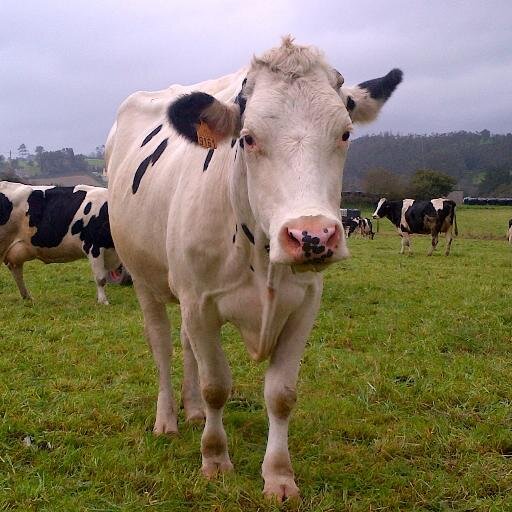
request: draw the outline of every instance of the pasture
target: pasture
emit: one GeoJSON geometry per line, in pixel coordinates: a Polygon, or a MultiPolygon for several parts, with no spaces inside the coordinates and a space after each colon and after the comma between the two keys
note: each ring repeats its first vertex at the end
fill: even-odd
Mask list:
{"type": "MultiPolygon", "coordinates": [[[[374,241],[350,237],[352,258],[327,270],[322,307],[305,352],[298,389],[299,399],[290,426],[290,449],[302,498],[299,511],[427,510],[432,511],[512,511],[512,249],[505,240],[510,207],[463,207],[458,209],[459,236],[453,243],[451,257],[443,256],[443,237],[433,258],[425,256],[430,238],[413,236],[413,257],[398,255],[400,242],[389,221],[382,219],[374,241]]],[[[260,466],[265,450],[267,426],[262,389],[265,364],[252,364],[235,330],[224,328],[224,345],[232,366],[234,387],[224,415],[234,473],[209,482],[200,476],[200,427],[181,423],[178,438],[152,436],[157,385],[155,366],[143,337],[141,315],[132,287],[109,286],[110,308],[96,304],[87,260],[70,264],[45,266],[35,261],[26,265],[26,280],[36,302],[24,305],[6,268],[0,270],[0,510],[41,511],[263,511],[279,509],[263,499],[260,466]]],[[[171,307],[175,353],[173,383],[179,394],[182,370],[178,308],[171,307]]]]}

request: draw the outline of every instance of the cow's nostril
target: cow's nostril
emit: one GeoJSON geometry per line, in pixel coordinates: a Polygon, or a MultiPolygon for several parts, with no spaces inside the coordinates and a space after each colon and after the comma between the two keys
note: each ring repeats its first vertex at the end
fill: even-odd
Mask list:
{"type": "Polygon", "coordinates": [[[300,236],[301,235],[297,233],[297,230],[288,230],[288,236],[290,240],[295,246],[300,247],[301,245],[300,236]]]}
{"type": "Polygon", "coordinates": [[[322,241],[327,247],[331,247],[335,245],[338,241],[339,236],[339,232],[334,225],[333,227],[325,228],[323,231],[325,234],[324,240],[322,241]]]}

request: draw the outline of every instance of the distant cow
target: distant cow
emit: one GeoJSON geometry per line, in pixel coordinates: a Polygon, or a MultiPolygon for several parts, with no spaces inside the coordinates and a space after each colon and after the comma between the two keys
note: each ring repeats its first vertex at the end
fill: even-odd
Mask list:
{"type": "Polygon", "coordinates": [[[358,225],[359,233],[364,237],[368,237],[373,240],[375,235],[374,231],[373,230],[373,225],[370,219],[368,218],[363,218],[359,219],[359,227],[358,225]]]}
{"type": "Polygon", "coordinates": [[[409,247],[407,252],[411,253],[410,240],[410,234],[430,234],[432,238],[432,245],[428,253],[430,257],[437,246],[439,233],[446,233],[446,249],[445,254],[449,255],[452,239],[452,232],[456,235],[458,234],[455,214],[456,202],[442,198],[428,200],[419,200],[407,199],[395,201],[390,201],[381,197],[372,218],[387,217],[397,228],[398,232],[402,238],[402,243],[400,253],[403,254],[405,246],[409,247]]]}
{"type": "Polygon", "coordinates": [[[368,218],[352,217],[354,218],[342,218],[342,222],[345,232],[346,236],[349,237],[354,233],[361,235],[363,237],[369,237],[373,239],[375,234],[373,231],[373,226],[371,220],[368,218]]]}
{"type": "Polygon", "coordinates": [[[346,236],[348,237],[356,231],[359,227],[359,221],[360,221],[359,217],[354,217],[352,218],[342,218],[342,223],[345,233],[346,236]]]}
{"type": "Polygon", "coordinates": [[[509,226],[508,233],[508,240],[512,245],[512,219],[510,219],[508,225],[509,226]]]}
{"type": "Polygon", "coordinates": [[[288,422],[297,397],[296,385],[303,352],[321,301],[323,267],[348,256],[339,207],[342,172],[353,123],[372,121],[403,77],[399,70],[352,87],[343,86],[343,78],[313,48],[297,46],[287,37],[281,46],[253,59],[249,66],[229,76],[189,86],[174,85],[161,91],[135,93],[122,104],[106,145],[106,154],[112,234],[119,254],[132,276],[145,321],[145,331],[160,373],[154,433],[177,433],[178,410],[171,383],[169,359],[172,349],[166,303],[179,301],[181,310],[181,338],[184,356],[183,403],[187,420],[207,417],[201,440],[202,472],[208,477],[232,469],[222,415],[232,387],[231,373],[221,340],[221,326],[229,321],[239,329],[253,360],[269,360],[265,378],[264,393],[269,422],[268,444],[262,467],[265,494],[281,500],[298,495],[288,448],[288,422]]]}
{"type": "Polygon", "coordinates": [[[23,279],[23,263],[37,258],[45,263],[56,263],[69,262],[85,257],[89,259],[97,287],[97,299],[99,303],[108,304],[104,289],[108,271],[117,268],[120,263],[116,253],[110,232],[106,188],[79,185],[72,187],[32,186],[16,183],[0,181],[0,261],[4,262],[12,273],[23,299],[31,299],[23,279]]]}

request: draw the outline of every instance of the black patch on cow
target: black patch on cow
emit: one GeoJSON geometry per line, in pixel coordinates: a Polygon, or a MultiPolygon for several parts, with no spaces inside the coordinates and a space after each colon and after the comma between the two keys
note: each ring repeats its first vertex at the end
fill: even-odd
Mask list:
{"type": "Polygon", "coordinates": [[[86,215],[90,212],[92,205],[92,203],[91,202],[88,202],[85,207],[84,210],[84,214],[86,215]]]}
{"type": "Polygon", "coordinates": [[[203,171],[204,173],[207,169],[212,158],[214,153],[214,149],[209,149],[203,166],[203,171]]]}
{"type": "Polygon", "coordinates": [[[144,159],[139,166],[136,171],[134,177],[132,185],[132,191],[134,195],[136,193],[140,185],[140,183],[150,164],[153,165],[155,164],[162,154],[166,147],[168,142],[168,137],[160,143],[153,153],[144,159]]]}
{"type": "Polygon", "coordinates": [[[244,87],[247,81],[247,78],[245,78],[242,83],[242,87],[235,99],[235,104],[238,104],[240,109],[240,116],[242,117],[245,111],[246,105],[247,100],[244,95],[244,87]]]}
{"type": "Polygon", "coordinates": [[[357,218],[353,218],[343,217],[342,220],[342,224],[345,229],[346,229],[347,237],[351,237],[349,236],[355,231],[359,224],[359,222],[357,218]]]}
{"type": "Polygon", "coordinates": [[[31,242],[34,246],[47,248],[56,247],[60,244],[67,233],[73,218],[83,202],[86,196],[86,191],[80,190],[73,192],[74,187],[56,187],[45,190],[36,190],[32,191],[28,198],[28,208],[27,215],[29,218],[29,226],[37,229],[36,233],[31,237],[31,242]]]}
{"type": "Polygon", "coordinates": [[[244,139],[242,138],[239,139],[239,144],[242,149],[244,148],[244,139]]]}
{"type": "Polygon", "coordinates": [[[366,81],[359,84],[359,87],[368,90],[373,99],[385,101],[390,97],[398,84],[402,81],[403,75],[401,70],[395,68],[386,75],[382,77],[366,81]]]}
{"type": "Polygon", "coordinates": [[[86,254],[90,252],[94,258],[99,257],[101,248],[113,248],[114,246],[110,230],[108,211],[108,205],[106,200],[101,207],[97,216],[93,215],[89,220],[88,224],[84,226],[83,219],[79,219],[73,224],[71,232],[74,235],[79,234],[83,244],[83,249],[86,254]]]}
{"type": "Polygon", "coordinates": [[[74,235],[75,235],[81,232],[83,228],[84,224],[83,219],[78,219],[73,225],[71,229],[71,234],[74,235]]]}
{"type": "Polygon", "coordinates": [[[231,148],[233,148],[236,143],[236,140],[238,139],[234,138],[231,140],[231,148]]]}
{"type": "Polygon", "coordinates": [[[150,155],[144,159],[138,167],[135,173],[132,185],[132,190],[133,194],[135,194],[139,188],[140,182],[146,171],[150,163],[152,155],[150,155]]]}
{"type": "Polygon", "coordinates": [[[400,227],[402,211],[403,201],[391,201],[385,200],[380,207],[376,212],[378,217],[386,217],[398,228],[400,227]]]}
{"type": "Polygon", "coordinates": [[[510,219],[508,225],[509,225],[509,229],[512,225],[512,219],[510,219]]]}
{"type": "Polygon", "coordinates": [[[0,193],[0,225],[3,225],[7,223],[10,217],[11,213],[13,209],[13,203],[9,200],[5,194],[0,193]]]}
{"type": "Polygon", "coordinates": [[[255,240],[253,235],[251,231],[249,229],[246,224],[241,224],[242,229],[249,240],[252,244],[255,244],[255,240]]]}
{"type": "MultiPolygon", "coordinates": [[[[431,201],[425,200],[423,201],[416,201],[405,211],[405,218],[409,227],[408,232],[413,233],[424,234],[439,233],[445,219],[451,215],[455,208],[451,208],[449,203],[453,202],[447,200],[443,202],[443,209],[436,211],[431,201]]],[[[456,206],[454,202],[452,206],[456,206]]]]}
{"type": "Polygon", "coordinates": [[[163,125],[161,124],[158,126],[147,135],[143,141],[141,145],[141,147],[142,147],[150,141],[153,137],[159,133],[162,128],[163,125]]]}
{"type": "Polygon", "coordinates": [[[232,243],[235,243],[236,239],[236,234],[233,234],[232,241],[232,243]]]}
{"type": "Polygon", "coordinates": [[[197,126],[201,119],[201,115],[205,108],[209,107],[214,101],[214,97],[203,92],[196,92],[182,96],[169,106],[167,114],[169,121],[176,130],[179,133],[193,143],[198,143],[197,134],[197,126]]]}
{"type": "Polygon", "coordinates": [[[254,271],[254,269],[252,265],[250,265],[250,269],[253,273],[254,271]]]}
{"type": "Polygon", "coordinates": [[[348,96],[347,101],[347,105],[346,107],[348,111],[352,111],[356,106],[356,104],[352,97],[350,96],[348,96]]]}

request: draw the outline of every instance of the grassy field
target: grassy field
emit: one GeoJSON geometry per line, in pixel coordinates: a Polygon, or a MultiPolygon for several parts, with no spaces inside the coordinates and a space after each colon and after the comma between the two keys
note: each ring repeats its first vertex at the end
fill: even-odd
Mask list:
{"type": "MultiPolygon", "coordinates": [[[[380,220],[378,236],[372,241],[356,238],[350,240],[352,258],[327,270],[322,308],[312,332],[302,366],[298,402],[291,425],[290,448],[302,499],[298,509],[305,511],[512,511],[512,249],[504,239],[511,208],[465,207],[458,210],[459,236],[448,259],[439,252],[427,259],[428,238],[414,237],[412,257],[398,255],[400,243],[388,220],[380,220]]],[[[37,262],[27,264],[26,280],[36,302],[24,306],[5,267],[0,273],[0,510],[41,511],[257,511],[278,510],[262,498],[260,468],[265,446],[267,428],[262,391],[264,366],[251,363],[235,330],[225,328],[224,345],[233,366],[234,393],[226,408],[225,423],[235,472],[211,483],[200,476],[199,427],[186,425],[181,414],[179,438],[155,438],[151,433],[155,410],[156,378],[152,358],[142,337],[141,315],[131,287],[109,287],[110,308],[97,305],[87,263],[45,266],[37,262]]],[[[179,391],[182,370],[178,310],[170,307],[175,343],[174,386],[179,391]]]]}

